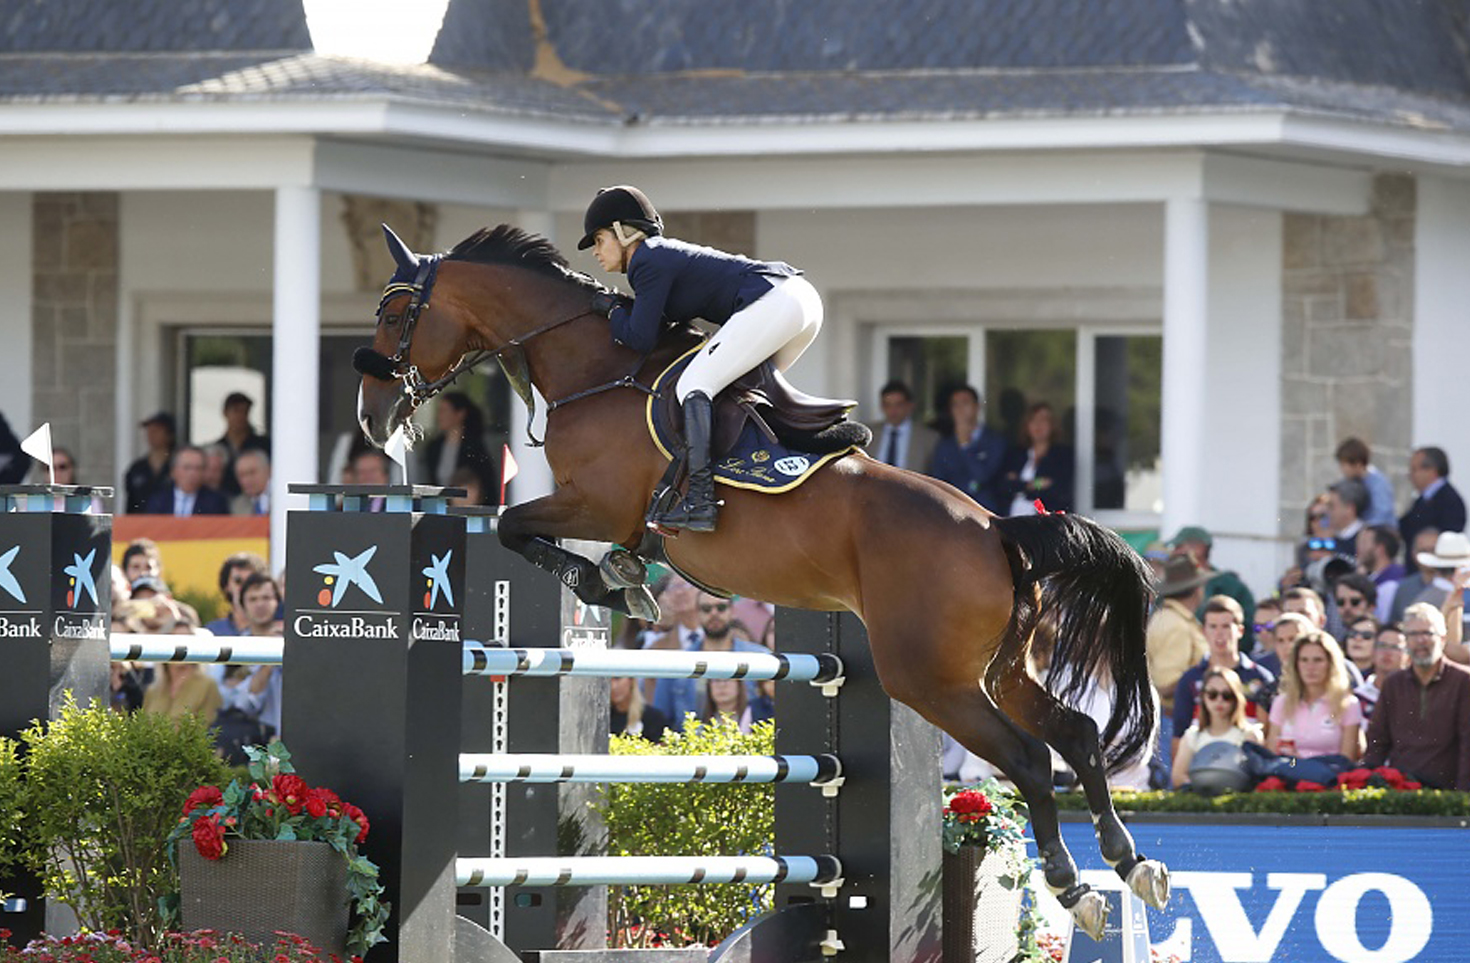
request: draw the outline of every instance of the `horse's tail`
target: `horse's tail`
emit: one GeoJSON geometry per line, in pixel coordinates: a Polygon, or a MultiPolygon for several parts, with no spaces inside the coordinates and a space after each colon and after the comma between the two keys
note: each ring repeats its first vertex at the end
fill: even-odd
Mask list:
{"type": "Polygon", "coordinates": [[[1091,520],[1067,513],[995,519],[994,523],[1011,550],[1007,551],[1015,588],[1015,609],[1009,631],[1014,639],[1028,641],[1044,616],[1055,630],[1056,643],[1046,681],[1052,692],[1064,703],[1076,706],[1104,669],[1111,677],[1115,693],[1115,705],[1101,738],[1110,772],[1127,764],[1154,738],[1156,705],[1147,668],[1145,632],[1153,579],[1144,561],[1119,535],[1091,520]]]}

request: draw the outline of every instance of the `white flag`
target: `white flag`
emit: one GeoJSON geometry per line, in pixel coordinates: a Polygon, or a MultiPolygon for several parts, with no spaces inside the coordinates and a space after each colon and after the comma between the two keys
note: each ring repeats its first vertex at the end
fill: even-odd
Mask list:
{"type": "Polygon", "coordinates": [[[53,462],[53,449],[49,422],[43,424],[30,435],[21,442],[21,448],[24,453],[41,462],[47,466],[51,483],[55,484],[53,462]]]}
{"type": "Polygon", "coordinates": [[[391,434],[384,446],[384,453],[399,466],[403,473],[405,485],[409,483],[407,464],[407,440],[405,430],[401,426],[391,434]]]}

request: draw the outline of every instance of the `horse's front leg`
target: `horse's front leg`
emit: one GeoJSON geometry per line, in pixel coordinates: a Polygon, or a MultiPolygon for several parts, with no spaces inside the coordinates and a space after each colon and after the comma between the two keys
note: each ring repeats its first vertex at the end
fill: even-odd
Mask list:
{"type": "Polygon", "coordinates": [[[553,539],[566,538],[597,540],[597,527],[584,501],[571,488],[562,488],[551,494],[504,510],[499,518],[498,533],[502,545],[521,555],[537,567],[549,572],[570,589],[585,603],[607,607],[641,619],[657,621],[659,614],[658,606],[644,584],[628,585],[629,579],[616,579],[610,584],[598,563],[558,546],[553,539]]]}

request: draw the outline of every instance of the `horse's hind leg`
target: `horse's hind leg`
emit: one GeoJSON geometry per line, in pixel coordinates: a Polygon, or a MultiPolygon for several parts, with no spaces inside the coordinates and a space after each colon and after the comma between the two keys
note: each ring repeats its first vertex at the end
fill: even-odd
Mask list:
{"type": "Polygon", "coordinates": [[[1101,941],[1107,914],[1106,899],[1079,880],[1076,865],[1062,841],[1055,798],[1051,787],[1051,757],[1044,742],[1013,724],[977,682],[971,686],[941,693],[926,692],[923,699],[908,703],[971,751],[995,764],[1014,782],[1027,803],[1046,884],[1070,912],[1078,926],[1095,939],[1101,941]]]}
{"type": "Polygon", "coordinates": [[[1108,787],[1097,725],[1090,716],[1064,705],[1014,661],[998,660],[987,683],[1005,713],[1034,736],[1055,747],[1078,776],[1086,796],[1102,856],[1137,896],[1156,908],[1162,909],[1169,898],[1169,877],[1163,864],[1138,855],[1133,839],[1116,812],[1108,787]]]}

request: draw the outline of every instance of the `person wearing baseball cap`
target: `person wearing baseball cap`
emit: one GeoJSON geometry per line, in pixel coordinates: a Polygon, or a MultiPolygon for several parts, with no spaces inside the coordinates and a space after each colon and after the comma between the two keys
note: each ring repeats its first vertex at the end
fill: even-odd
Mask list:
{"type": "Polygon", "coordinates": [[[176,442],[176,424],[173,414],[160,410],[139,423],[145,431],[147,453],[130,464],[125,475],[125,511],[129,513],[143,513],[149,498],[157,491],[169,484],[171,461],[176,442]]]}
{"type": "MultiPolygon", "coordinates": [[[[1203,598],[1208,599],[1218,595],[1224,595],[1234,599],[1240,605],[1243,612],[1245,633],[1241,641],[1241,649],[1248,653],[1254,651],[1255,643],[1253,624],[1255,601],[1253,594],[1234,571],[1216,569],[1210,559],[1214,539],[1209,530],[1200,525],[1187,525],[1182,527],[1167,544],[1174,554],[1186,554],[1198,568],[1209,574],[1203,598]]],[[[1203,620],[1204,612],[1202,607],[1195,613],[1198,619],[1203,620]]]]}

